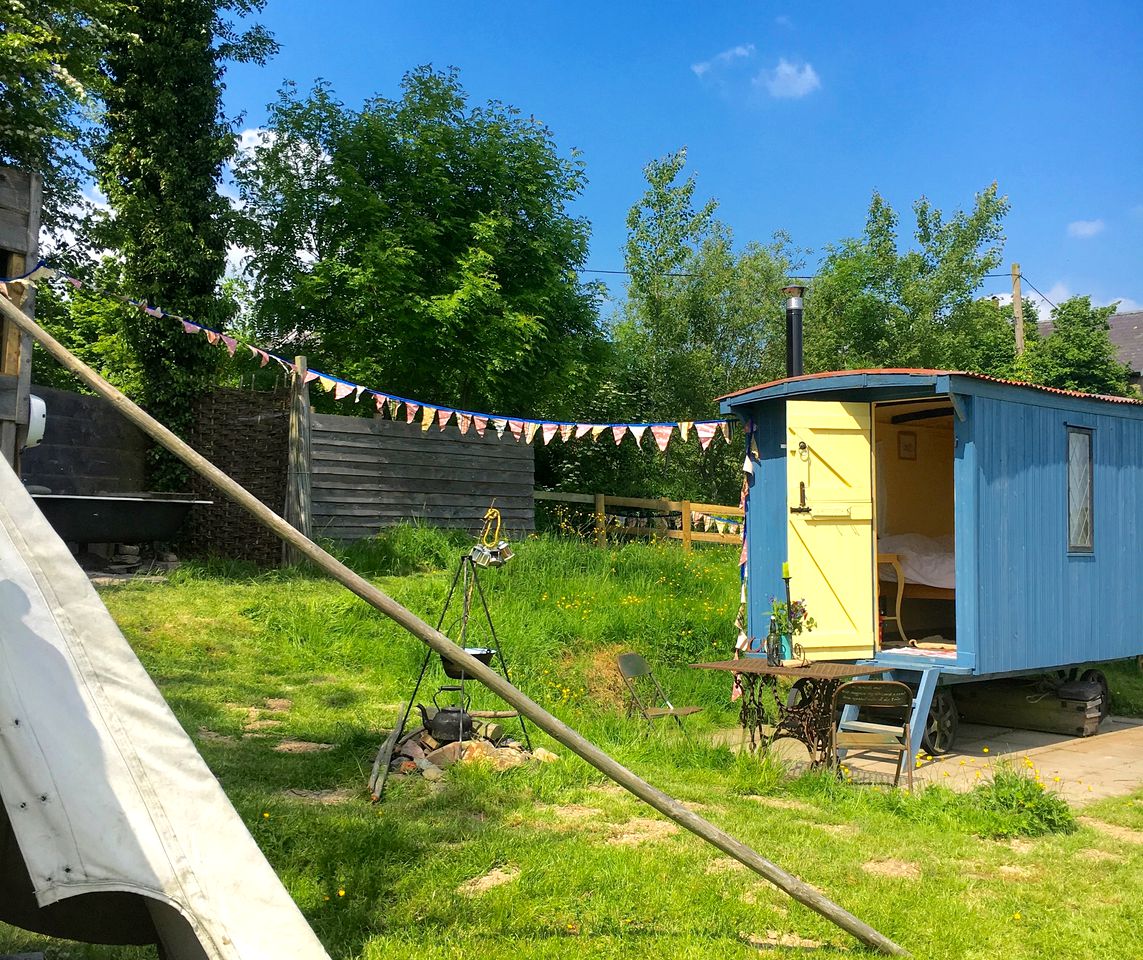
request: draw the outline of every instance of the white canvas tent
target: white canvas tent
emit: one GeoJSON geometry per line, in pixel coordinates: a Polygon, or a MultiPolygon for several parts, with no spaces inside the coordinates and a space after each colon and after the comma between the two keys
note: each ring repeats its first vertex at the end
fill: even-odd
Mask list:
{"type": "Polygon", "coordinates": [[[282,960],[329,960],[325,952],[66,547],[46,521],[6,461],[0,462],[0,920],[31,930],[89,942],[160,944],[162,956],[178,960],[282,960]]]}

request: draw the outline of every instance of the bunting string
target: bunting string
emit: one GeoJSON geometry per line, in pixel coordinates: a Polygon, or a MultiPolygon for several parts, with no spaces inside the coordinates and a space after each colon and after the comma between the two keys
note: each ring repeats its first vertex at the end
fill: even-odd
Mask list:
{"type": "MultiPolygon", "coordinates": [[[[564,443],[588,437],[593,441],[609,430],[617,447],[629,434],[640,449],[644,435],[650,430],[656,449],[664,453],[677,433],[680,442],[687,443],[693,433],[704,452],[717,435],[729,444],[735,421],[726,419],[612,423],[561,421],[497,415],[432,404],[364,386],[311,368],[304,375],[305,384],[317,383],[320,389],[341,401],[351,399],[358,404],[366,394],[372,397],[378,414],[397,420],[403,406],[405,422],[411,425],[419,419],[421,431],[427,433],[434,424],[441,432],[454,420],[459,434],[464,435],[471,429],[482,439],[490,423],[500,439],[508,433],[515,442],[533,443],[538,433],[544,446],[557,438],[564,443]]],[[[19,279],[34,282],[60,278],[77,290],[86,289],[98,295],[138,309],[150,316],[179,323],[184,334],[204,336],[210,345],[221,345],[233,359],[241,349],[264,367],[273,362],[286,372],[296,375],[299,371],[293,362],[270,351],[151,304],[95,287],[53,268],[43,261],[19,279]]]]}

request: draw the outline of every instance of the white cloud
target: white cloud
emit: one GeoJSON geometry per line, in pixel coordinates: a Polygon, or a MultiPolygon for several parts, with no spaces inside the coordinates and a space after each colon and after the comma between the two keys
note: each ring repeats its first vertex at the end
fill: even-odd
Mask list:
{"type": "Polygon", "coordinates": [[[774,21],[777,26],[788,28],[793,28],[793,21],[788,15],[777,15],[774,21]]]}
{"type": "Polygon", "coordinates": [[[692,64],[691,68],[695,75],[701,79],[711,74],[711,72],[728,66],[737,61],[751,58],[755,52],[754,44],[749,43],[734,46],[717,54],[709,60],[692,64]]]}
{"type": "Polygon", "coordinates": [[[239,155],[247,156],[259,147],[270,145],[276,136],[274,132],[268,129],[255,127],[243,129],[237,136],[236,151],[239,155]]]}
{"type": "Polygon", "coordinates": [[[1082,239],[1088,239],[1097,235],[1103,231],[1105,227],[1105,222],[1101,219],[1095,219],[1093,220],[1079,220],[1071,222],[1067,226],[1067,232],[1070,237],[1082,239]]]}
{"type": "Polygon", "coordinates": [[[821,87],[821,80],[811,64],[805,63],[800,66],[781,57],[776,67],[771,70],[764,70],[755,77],[754,82],[755,86],[764,87],[771,97],[782,99],[796,99],[804,97],[821,87]]]}
{"type": "Polygon", "coordinates": [[[1115,303],[1117,307],[1117,313],[1123,313],[1143,311],[1143,303],[1135,300],[1129,297],[1113,298],[1109,303],[1115,303]]]}

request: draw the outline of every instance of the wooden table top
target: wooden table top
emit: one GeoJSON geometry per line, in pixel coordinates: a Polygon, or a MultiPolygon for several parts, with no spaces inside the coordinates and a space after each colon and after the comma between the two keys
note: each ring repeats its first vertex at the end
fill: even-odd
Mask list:
{"type": "Polygon", "coordinates": [[[879,666],[871,664],[862,664],[822,661],[813,661],[804,666],[771,666],[764,656],[691,664],[691,668],[715,670],[738,673],[788,677],[808,677],[816,679],[844,679],[867,676],[877,676],[890,671],[892,667],[879,666]]]}

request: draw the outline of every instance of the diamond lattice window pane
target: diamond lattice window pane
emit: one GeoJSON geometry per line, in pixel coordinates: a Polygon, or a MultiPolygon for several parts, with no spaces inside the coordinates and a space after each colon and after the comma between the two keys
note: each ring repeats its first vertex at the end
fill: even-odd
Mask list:
{"type": "Polygon", "coordinates": [[[1069,550],[1091,550],[1093,545],[1092,475],[1091,434],[1086,430],[1068,429],[1068,506],[1069,550]]]}

